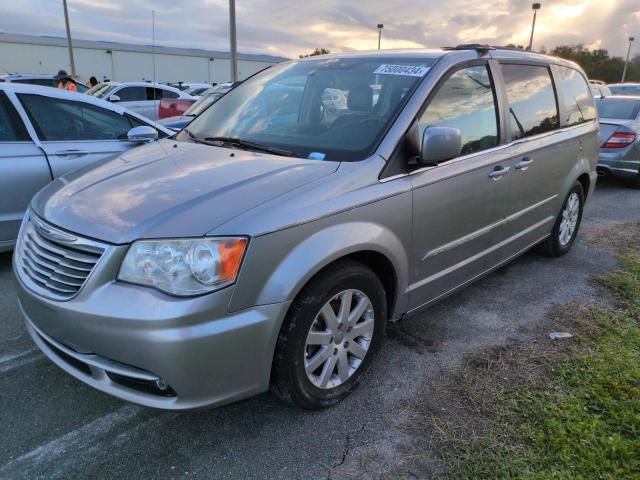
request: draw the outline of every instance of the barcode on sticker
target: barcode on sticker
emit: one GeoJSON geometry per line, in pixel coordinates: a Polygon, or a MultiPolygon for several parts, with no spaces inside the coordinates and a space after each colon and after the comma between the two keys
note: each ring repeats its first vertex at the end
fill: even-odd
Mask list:
{"type": "Polygon", "coordinates": [[[403,65],[383,64],[378,67],[373,74],[399,75],[421,77],[425,75],[429,70],[429,68],[422,65],[418,66],[407,65],[403,65]]]}

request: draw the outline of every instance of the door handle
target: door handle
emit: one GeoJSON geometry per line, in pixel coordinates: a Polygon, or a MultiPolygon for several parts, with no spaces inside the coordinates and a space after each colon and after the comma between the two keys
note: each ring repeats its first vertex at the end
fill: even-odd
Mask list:
{"type": "Polygon", "coordinates": [[[89,152],[87,151],[74,149],[70,149],[68,150],[63,150],[55,152],[55,155],[64,157],[67,156],[84,156],[89,154],[89,152]]]}
{"type": "Polygon", "coordinates": [[[529,157],[525,157],[515,164],[515,169],[520,170],[525,170],[533,163],[533,159],[529,157]]]}
{"type": "Polygon", "coordinates": [[[489,177],[495,180],[499,179],[510,171],[510,167],[505,167],[497,166],[489,173],[489,177]]]}

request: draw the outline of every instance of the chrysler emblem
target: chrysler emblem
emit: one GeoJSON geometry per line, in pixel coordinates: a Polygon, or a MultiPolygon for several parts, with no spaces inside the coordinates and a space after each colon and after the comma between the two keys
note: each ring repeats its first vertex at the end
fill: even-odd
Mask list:
{"type": "Polygon", "coordinates": [[[52,240],[65,243],[72,243],[77,241],[77,237],[66,233],[48,225],[36,217],[32,215],[31,220],[38,231],[42,235],[52,240]]]}

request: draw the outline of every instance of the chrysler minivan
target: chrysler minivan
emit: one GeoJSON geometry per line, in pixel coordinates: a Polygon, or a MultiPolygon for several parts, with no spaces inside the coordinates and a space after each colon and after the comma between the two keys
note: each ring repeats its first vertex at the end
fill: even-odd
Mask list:
{"type": "Polygon", "coordinates": [[[554,258],[569,252],[576,238],[585,202],[595,185],[599,143],[596,112],[585,75],[574,63],[533,53],[471,45],[439,50],[382,51],[321,56],[279,64],[254,75],[211,106],[174,137],[155,142],[54,181],[35,196],[24,219],[14,257],[20,305],[33,340],[52,361],[83,382],[125,400],[163,409],[186,409],[224,404],[272,389],[281,399],[307,409],[330,406],[349,394],[370,366],[383,342],[385,324],[416,313],[534,247],[554,258]],[[329,109],[323,103],[327,91],[340,91],[346,100],[345,108],[329,109]]]}

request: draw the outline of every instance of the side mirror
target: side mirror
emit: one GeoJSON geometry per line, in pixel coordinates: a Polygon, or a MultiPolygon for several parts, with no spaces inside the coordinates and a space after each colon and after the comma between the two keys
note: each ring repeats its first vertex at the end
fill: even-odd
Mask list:
{"type": "Polygon", "coordinates": [[[121,98],[117,95],[114,94],[109,97],[109,101],[114,103],[116,102],[120,102],[121,98]]]}
{"type": "Polygon", "coordinates": [[[152,127],[148,126],[139,126],[135,127],[128,131],[127,136],[128,140],[131,141],[143,143],[150,142],[154,141],[158,139],[158,131],[152,127]]]}
{"type": "Polygon", "coordinates": [[[462,148],[462,135],[460,130],[456,128],[444,126],[436,126],[432,127],[427,127],[424,131],[422,138],[421,150],[419,160],[422,165],[436,165],[440,162],[446,161],[459,156],[462,148]]]}

